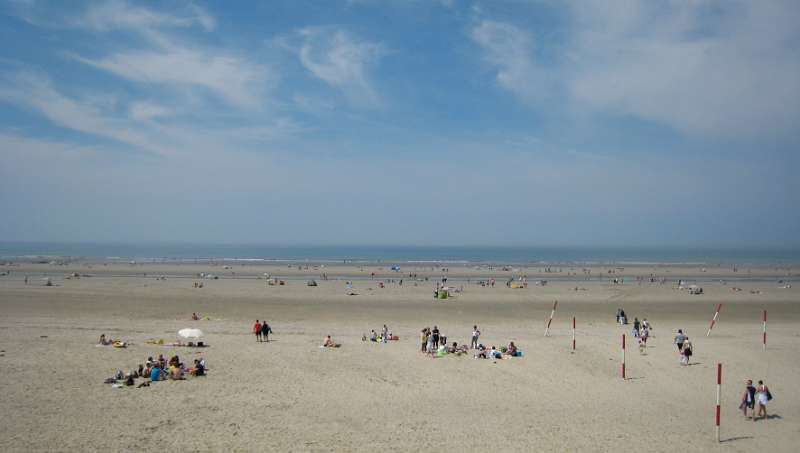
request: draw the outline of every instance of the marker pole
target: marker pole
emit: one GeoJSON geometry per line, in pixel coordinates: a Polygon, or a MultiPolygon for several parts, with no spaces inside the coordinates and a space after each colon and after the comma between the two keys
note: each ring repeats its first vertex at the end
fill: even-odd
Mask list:
{"type": "Polygon", "coordinates": [[[572,350],[575,351],[576,347],[575,328],[576,330],[576,319],[577,318],[573,317],[572,328],[572,350]]]}
{"type": "Polygon", "coordinates": [[[553,306],[549,320],[546,327],[545,336],[549,336],[549,332],[552,321],[556,310],[558,301],[555,301],[553,305],[553,306]]]}
{"type": "Polygon", "coordinates": [[[710,336],[711,331],[713,328],[718,318],[719,313],[721,309],[722,304],[721,303],[717,305],[715,313],[713,318],[710,324],[710,326],[707,332],[707,337],[710,336]]]}
{"type": "Polygon", "coordinates": [[[763,310],[763,325],[762,342],[764,352],[766,350],[767,338],[767,310],[763,310]]]}
{"type": "Polygon", "coordinates": [[[626,340],[625,334],[622,334],[622,360],[621,371],[622,379],[625,380],[626,378],[626,372],[625,347],[626,343],[625,338],[626,340]]]}
{"type": "Polygon", "coordinates": [[[716,397],[715,420],[715,430],[716,438],[717,442],[720,442],[720,408],[721,386],[721,373],[722,367],[721,363],[717,363],[717,376],[716,397]]]}

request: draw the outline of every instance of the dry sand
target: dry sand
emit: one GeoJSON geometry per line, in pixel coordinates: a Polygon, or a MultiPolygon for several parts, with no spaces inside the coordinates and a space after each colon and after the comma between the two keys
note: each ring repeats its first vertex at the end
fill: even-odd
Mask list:
{"type": "MultiPolygon", "coordinates": [[[[319,281],[319,287],[306,287],[305,277],[318,277],[322,269],[240,266],[229,269],[205,264],[132,266],[72,263],[68,266],[25,265],[0,278],[0,405],[5,413],[0,428],[0,451],[170,450],[175,451],[554,451],[796,451],[800,438],[800,330],[800,286],[782,289],[776,280],[798,274],[793,269],[763,268],[733,273],[727,268],[629,266],[613,275],[627,277],[624,285],[609,284],[608,266],[592,268],[604,281],[582,281],[582,268],[546,274],[541,267],[523,270],[532,278],[528,289],[507,289],[502,282],[509,271],[453,267],[448,274],[466,289],[455,299],[433,303],[431,282],[392,284],[381,290],[368,277],[371,272],[401,278],[381,266],[326,266],[328,276],[354,276],[358,296],[345,296],[343,281],[319,281]],[[144,344],[149,337],[175,341],[177,329],[189,326],[204,329],[209,348],[204,349],[210,376],[179,382],[158,382],[147,388],[114,388],[101,382],[117,370],[134,368],[148,356],[177,354],[190,363],[196,350],[144,344]],[[432,359],[419,353],[419,329],[436,324],[451,341],[468,342],[473,323],[480,325],[483,344],[501,346],[513,339],[525,353],[523,358],[494,361],[452,356],[432,359]],[[649,318],[655,328],[645,356],[634,346],[628,349],[628,381],[620,378],[620,337],[631,329],[614,324],[615,308],[622,306],[630,317],[649,318]],[[764,379],[776,396],[769,406],[771,420],[745,421],[737,409],[745,378],[764,379]],[[706,293],[695,297],[668,284],[637,284],[631,276],[654,274],[672,279],[679,276],[699,279],[706,293]],[[722,444],[714,442],[715,363],[723,362],[722,444]],[[672,341],[676,328],[683,328],[695,343],[693,366],[681,367],[672,341]],[[361,335],[386,323],[401,340],[384,345],[361,341],[361,335]],[[249,331],[255,319],[265,318],[272,324],[274,342],[258,343],[249,331]],[[134,343],[125,350],[94,346],[101,333],[134,343]],[[290,276],[286,286],[269,287],[254,277],[264,273],[290,276]],[[761,309],[770,310],[768,351],[761,350],[761,309]],[[716,302],[725,304],[711,338],[704,336],[716,302]],[[549,338],[542,335],[554,299],[560,303],[549,338]],[[196,271],[224,276],[219,280],[203,280],[205,288],[192,288],[196,271]],[[499,278],[496,288],[478,287],[473,279],[491,274],[499,278]],[[318,348],[327,333],[344,345],[338,351],[318,348]],[[571,316],[578,317],[577,352],[571,354],[571,316]],[[537,274],[551,281],[546,287],[533,286],[537,274]],[[44,273],[53,276],[54,287],[41,286],[44,273]],[[77,279],[62,278],[72,272],[94,275],[77,279]],[[191,322],[192,311],[212,319],[191,322]],[[732,280],[758,276],[764,280],[732,280]]],[[[420,275],[441,276],[441,272],[418,266],[420,275]]]]}

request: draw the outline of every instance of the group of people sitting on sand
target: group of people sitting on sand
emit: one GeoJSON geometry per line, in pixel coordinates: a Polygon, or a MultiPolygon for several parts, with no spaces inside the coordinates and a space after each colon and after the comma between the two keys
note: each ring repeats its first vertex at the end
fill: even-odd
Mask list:
{"type": "Polygon", "coordinates": [[[475,350],[474,358],[486,358],[501,359],[505,356],[512,357],[521,357],[522,353],[512,340],[507,347],[502,347],[499,351],[494,345],[489,350],[482,344],[478,343],[478,339],[481,333],[476,326],[473,326],[472,341],[470,347],[465,344],[460,345],[456,342],[452,342],[448,347],[446,336],[443,336],[436,325],[432,328],[426,327],[421,330],[420,341],[421,339],[421,352],[428,354],[432,357],[441,357],[448,354],[453,354],[457,356],[466,355],[471,348],[475,350]]]}
{"type": "Polygon", "coordinates": [[[386,343],[389,341],[395,341],[400,340],[398,336],[392,334],[389,330],[386,324],[384,324],[380,335],[373,329],[370,333],[369,337],[366,335],[362,335],[362,341],[366,341],[377,342],[386,343]]]}
{"type": "Polygon", "coordinates": [[[206,376],[206,368],[205,359],[202,357],[195,359],[193,366],[187,368],[177,355],[172,356],[169,360],[161,353],[155,361],[151,355],[144,364],[139,364],[138,369],[125,374],[120,369],[113,378],[106,379],[106,383],[115,384],[119,384],[118,381],[122,381],[121,385],[130,386],[134,385],[137,378],[145,379],[137,387],[144,387],[149,386],[151,382],[167,380],[185,380],[187,375],[194,376],[206,376]]]}
{"type": "Polygon", "coordinates": [[[522,353],[512,340],[507,347],[502,347],[498,350],[494,345],[488,350],[483,344],[479,344],[475,353],[474,358],[489,359],[502,359],[505,357],[521,357],[522,353]]]}

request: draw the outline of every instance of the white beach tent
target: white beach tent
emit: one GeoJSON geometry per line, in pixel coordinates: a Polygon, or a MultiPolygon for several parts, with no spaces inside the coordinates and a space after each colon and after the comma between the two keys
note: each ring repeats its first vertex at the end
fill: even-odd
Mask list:
{"type": "Polygon", "coordinates": [[[178,335],[184,338],[200,338],[203,336],[203,332],[199,329],[193,328],[185,328],[178,331],[178,335]]]}

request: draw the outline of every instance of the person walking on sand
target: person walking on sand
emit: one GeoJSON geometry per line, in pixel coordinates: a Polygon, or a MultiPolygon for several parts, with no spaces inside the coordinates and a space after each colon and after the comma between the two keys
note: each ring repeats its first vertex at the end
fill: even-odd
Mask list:
{"type": "Polygon", "coordinates": [[[690,359],[693,354],[692,344],[688,337],[686,337],[681,350],[682,354],[681,361],[682,364],[688,366],[690,363],[690,359]]]}
{"type": "Polygon", "coordinates": [[[687,338],[683,333],[682,329],[679,329],[676,336],[674,340],[674,343],[677,347],[679,354],[682,352],[683,345],[687,338]]]}
{"type": "Polygon", "coordinates": [[[256,319],[254,326],[253,327],[253,333],[255,334],[257,342],[261,342],[262,340],[262,330],[261,332],[262,326],[258,319],[257,321],[256,319]]]}
{"type": "Polygon", "coordinates": [[[470,348],[472,349],[476,349],[478,345],[478,343],[479,337],[481,333],[479,330],[477,325],[474,325],[471,340],[471,344],[470,348]]]}
{"type": "Polygon", "coordinates": [[[268,342],[269,340],[269,335],[272,331],[271,332],[271,328],[265,319],[261,327],[261,332],[263,339],[263,341],[268,342]]]}
{"type": "Polygon", "coordinates": [[[745,389],[742,395],[742,399],[740,407],[745,418],[747,418],[748,407],[750,410],[750,419],[755,419],[755,411],[756,389],[753,385],[753,381],[751,379],[747,379],[745,389]]]}
{"type": "Polygon", "coordinates": [[[764,384],[762,380],[758,380],[758,385],[756,389],[756,398],[758,406],[758,412],[756,416],[766,420],[767,417],[767,404],[771,397],[768,387],[764,384]]]}

